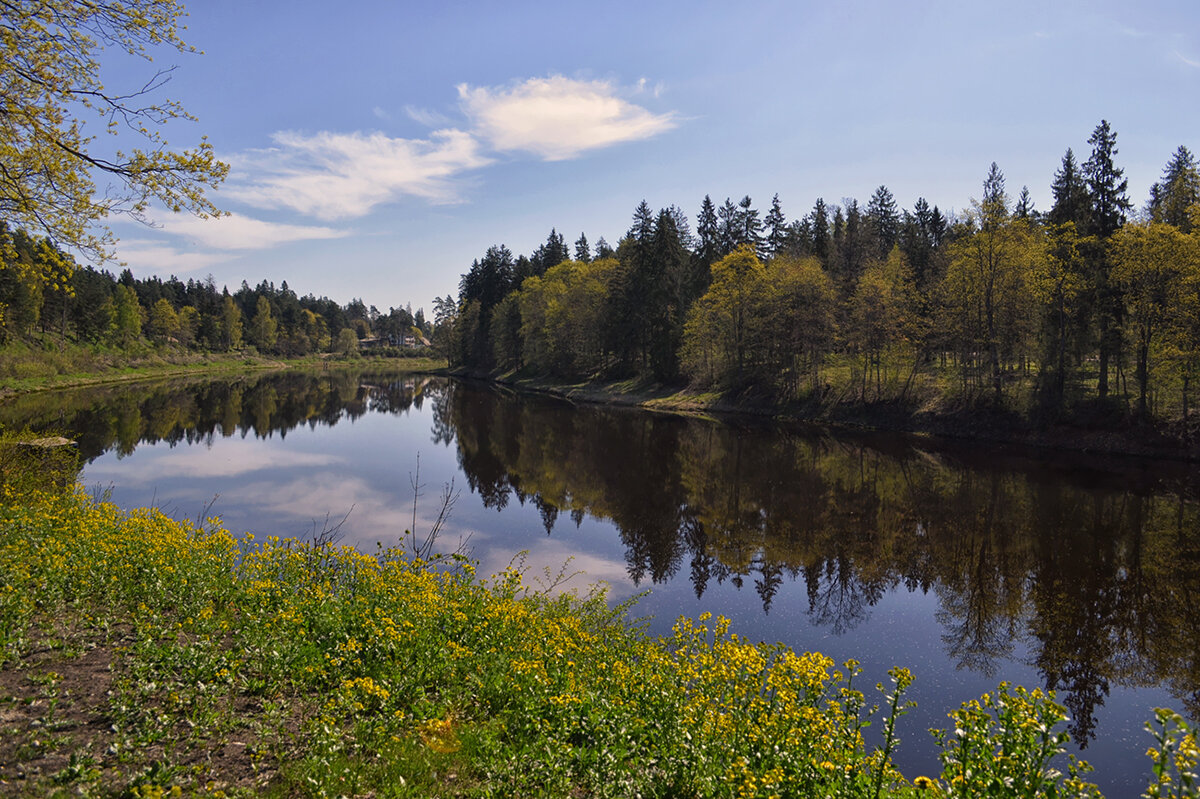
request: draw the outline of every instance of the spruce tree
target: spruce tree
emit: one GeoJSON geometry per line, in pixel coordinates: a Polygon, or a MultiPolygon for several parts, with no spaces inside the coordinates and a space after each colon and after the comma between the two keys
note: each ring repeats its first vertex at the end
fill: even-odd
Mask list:
{"type": "Polygon", "coordinates": [[[591,261],[591,254],[588,241],[585,234],[581,232],[580,236],[575,243],[575,260],[580,262],[587,263],[591,261]]]}
{"type": "Polygon", "coordinates": [[[1046,218],[1051,224],[1059,225],[1072,221],[1081,235],[1087,227],[1090,208],[1086,185],[1083,174],[1077,164],[1072,150],[1069,147],[1064,155],[1060,169],[1055,174],[1051,187],[1054,203],[1046,218]]]}
{"type": "Polygon", "coordinates": [[[1195,159],[1187,148],[1181,145],[1164,169],[1162,180],[1152,186],[1148,210],[1152,220],[1175,226],[1185,233],[1191,232],[1192,224],[1189,209],[1200,202],[1200,170],[1195,159]]]}
{"type": "Polygon", "coordinates": [[[738,208],[729,197],[717,211],[718,221],[718,260],[734,251],[741,242],[741,226],[738,208]]]}
{"type": "Polygon", "coordinates": [[[811,238],[811,248],[812,254],[819,258],[828,272],[829,267],[830,245],[830,220],[827,206],[823,198],[819,198],[815,201],[813,209],[808,216],[809,222],[808,226],[811,238]]]}
{"type": "Polygon", "coordinates": [[[772,259],[782,251],[787,234],[786,219],[782,211],[778,193],[773,196],[771,207],[765,219],[766,231],[766,255],[772,259]]]}
{"type": "Polygon", "coordinates": [[[1115,166],[1114,157],[1118,151],[1116,147],[1116,135],[1106,120],[1102,120],[1087,142],[1094,146],[1091,156],[1085,164],[1083,169],[1090,203],[1090,226],[1088,233],[1107,241],[1126,221],[1126,213],[1132,207],[1127,195],[1127,181],[1123,176],[1123,170],[1115,166]]]}
{"type": "Polygon", "coordinates": [[[881,258],[886,258],[898,238],[900,219],[893,195],[885,185],[880,185],[873,194],[867,206],[867,215],[875,238],[877,255],[881,258]]]}
{"type": "Polygon", "coordinates": [[[1089,202],[1089,214],[1086,234],[1095,238],[1100,246],[1093,247],[1088,258],[1097,317],[1099,342],[1097,391],[1101,398],[1107,397],[1109,387],[1109,362],[1115,356],[1119,356],[1121,348],[1124,302],[1120,291],[1110,278],[1111,265],[1106,246],[1108,241],[1124,223],[1131,204],[1127,196],[1127,181],[1123,176],[1123,170],[1115,166],[1114,157],[1117,153],[1116,136],[1106,120],[1102,120],[1087,142],[1094,148],[1083,169],[1089,202]]]}
{"type": "Polygon", "coordinates": [[[1015,218],[1031,222],[1036,222],[1039,215],[1034,206],[1028,187],[1023,185],[1015,206],[1013,214],[1015,218]]]}
{"type": "Polygon", "coordinates": [[[697,230],[698,242],[696,254],[700,262],[706,269],[720,257],[720,237],[719,222],[716,210],[709,195],[705,195],[697,221],[697,230]]]}
{"type": "Polygon", "coordinates": [[[752,247],[756,255],[761,261],[763,254],[763,238],[762,234],[763,224],[759,217],[759,212],[752,207],[752,201],[750,196],[746,195],[739,201],[737,215],[739,231],[739,238],[737,245],[748,245],[752,247]]]}

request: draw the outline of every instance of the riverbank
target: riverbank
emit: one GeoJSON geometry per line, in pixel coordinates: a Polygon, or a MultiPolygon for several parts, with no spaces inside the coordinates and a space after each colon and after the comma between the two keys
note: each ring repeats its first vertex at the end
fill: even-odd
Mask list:
{"type": "MultiPolygon", "coordinates": [[[[906,779],[889,762],[900,739],[926,734],[903,724],[908,671],[897,667],[883,694],[859,692],[853,662],[839,669],[825,657],[747,642],[720,619],[681,620],[668,639],[647,637],[599,595],[580,597],[531,590],[518,569],[481,580],[465,559],[417,557],[408,541],[370,556],[327,543],[234,536],[210,522],[202,530],[147,510],[126,513],[76,494],[17,497],[6,491],[0,513],[0,794],[35,795],[385,796],[844,796],[848,797],[1009,796],[1013,785],[1028,786],[1028,796],[1093,796],[1060,753],[1064,711],[1039,693],[1004,686],[952,715],[963,736],[943,736],[943,773],[906,779]],[[868,720],[884,731],[879,748],[867,748],[861,734],[868,720]]],[[[1190,757],[1196,741],[1177,728],[1174,742],[1190,757]]]]}
{"type": "Polygon", "coordinates": [[[247,372],[293,369],[306,370],[327,370],[333,368],[360,368],[366,365],[384,364],[398,372],[433,372],[444,366],[444,361],[432,358],[396,358],[313,356],[294,359],[280,359],[245,353],[205,353],[151,350],[137,355],[122,354],[77,356],[56,359],[51,354],[34,361],[25,353],[0,352],[0,401],[18,395],[44,391],[146,380],[202,375],[222,376],[247,372]]]}
{"type": "Polygon", "coordinates": [[[1185,429],[1137,422],[1112,407],[1087,409],[1066,422],[1037,422],[1022,414],[981,405],[952,405],[926,399],[919,402],[860,402],[828,397],[802,402],[780,403],[761,396],[696,391],[642,379],[564,383],[542,378],[511,374],[496,376],[473,376],[520,390],[545,394],[573,401],[638,407],[656,411],[718,417],[755,417],[844,428],[976,441],[1023,448],[1200,462],[1200,442],[1185,429]]]}

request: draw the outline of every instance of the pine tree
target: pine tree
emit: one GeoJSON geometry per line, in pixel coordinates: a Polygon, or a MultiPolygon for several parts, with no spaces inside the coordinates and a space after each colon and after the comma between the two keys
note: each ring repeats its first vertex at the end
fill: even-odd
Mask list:
{"type": "Polygon", "coordinates": [[[1038,213],[1035,208],[1028,187],[1023,185],[1013,212],[1015,218],[1031,222],[1036,222],[1038,218],[1038,213]]]}
{"type": "Polygon", "coordinates": [[[719,235],[718,257],[722,258],[735,250],[741,242],[742,229],[737,206],[728,197],[722,206],[717,210],[719,235]]]}
{"type": "Polygon", "coordinates": [[[720,238],[719,223],[716,210],[709,195],[705,195],[697,221],[697,228],[698,242],[696,254],[702,265],[706,269],[720,257],[720,238]]]}
{"type": "Polygon", "coordinates": [[[885,185],[879,185],[868,204],[866,212],[876,241],[876,252],[881,259],[886,257],[898,239],[900,218],[893,195],[885,185]]]}
{"type": "Polygon", "coordinates": [[[1162,179],[1152,186],[1148,210],[1152,221],[1161,222],[1175,226],[1184,233],[1191,232],[1192,224],[1189,209],[1200,202],[1200,170],[1195,159],[1187,148],[1181,145],[1164,169],[1162,179]]]}
{"type": "Polygon", "coordinates": [[[808,227],[810,232],[812,254],[816,256],[821,260],[824,267],[828,270],[829,266],[830,244],[830,220],[827,206],[823,198],[817,198],[813,208],[808,217],[809,221],[808,227]]]}
{"type": "Polygon", "coordinates": [[[761,261],[763,253],[763,238],[762,234],[763,224],[759,217],[759,212],[752,207],[752,201],[750,196],[746,195],[739,202],[737,216],[739,223],[739,239],[736,246],[747,245],[752,247],[761,261]]]}
{"type": "Polygon", "coordinates": [[[1094,146],[1091,156],[1083,167],[1091,209],[1091,225],[1089,233],[1105,240],[1111,237],[1124,223],[1131,204],[1127,196],[1127,181],[1123,176],[1123,170],[1116,167],[1113,159],[1117,153],[1116,136],[1106,120],[1102,120],[1087,142],[1094,146]]]}
{"type": "Polygon", "coordinates": [[[691,258],[678,226],[675,208],[661,210],[657,219],[649,253],[649,266],[653,274],[648,284],[651,306],[649,310],[649,365],[654,376],[660,380],[672,380],[678,375],[678,362],[677,355],[682,337],[686,308],[691,258]]]}
{"type": "MultiPolygon", "coordinates": [[[[1102,120],[1087,142],[1094,148],[1083,169],[1089,200],[1089,215],[1086,233],[1095,237],[1101,245],[1105,244],[1124,223],[1131,204],[1127,196],[1127,181],[1123,176],[1123,170],[1116,167],[1113,159],[1117,152],[1116,137],[1106,120],[1102,120]]],[[[1109,361],[1121,351],[1124,301],[1120,289],[1110,278],[1111,265],[1105,247],[1095,247],[1089,259],[1095,305],[1098,318],[1099,349],[1098,356],[1098,394],[1102,399],[1108,395],[1109,361]]]]}
{"type": "Polygon", "coordinates": [[[581,232],[580,236],[575,243],[575,260],[588,264],[591,260],[591,254],[587,238],[585,234],[581,232]]]}
{"type": "Polygon", "coordinates": [[[1046,218],[1051,224],[1060,225],[1072,221],[1081,234],[1088,227],[1089,204],[1086,185],[1083,174],[1077,164],[1072,150],[1069,147],[1064,155],[1060,169],[1055,174],[1051,187],[1054,203],[1046,218]]]}
{"type": "Polygon", "coordinates": [[[778,193],[773,196],[771,207],[765,219],[766,233],[766,253],[769,258],[773,258],[781,252],[784,246],[787,234],[786,219],[782,211],[778,193]]]}

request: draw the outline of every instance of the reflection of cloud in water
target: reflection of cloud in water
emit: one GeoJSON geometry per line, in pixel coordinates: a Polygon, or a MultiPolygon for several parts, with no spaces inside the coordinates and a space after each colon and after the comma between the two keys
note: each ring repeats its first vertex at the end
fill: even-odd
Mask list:
{"type": "Polygon", "coordinates": [[[222,499],[236,504],[254,508],[254,517],[280,520],[288,528],[269,532],[281,535],[303,535],[310,530],[295,529],[287,520],[304,520],[304,529],[315,523],[319,529],[328,516],[329,524],[335,524],[351,512],[342,531],[346,545],[396,539],[411,520],[411,515],[405,516],[402,497],[377,490],[361,477],[332,470],[322,470],[282,482],[262,481],[243,485],[222,493],[222,499]]]}
{"type": "MultiPolygon", "coordinates": [[[[413,525],[411,494],[398,487],[394,492],[380,490],[361,476],[332,470],[321,470],[282,482],[260,481],[246,484],[222,493],[222,502],[254,508],[253,517],[275,520],[277,529],[255,531],[260,533],[304,537],[321,529],[323,525],[333,526],[346,519],[340,530],[342,543],[355,546],[365,552],[373,552],[377,541],[389,547],[399,544],[404,532],[413,525]]],[[[436,521],[435,497],[423,496],[416,517],[416,528],[422,534],[427,533],[436,521]]],[[[439,551],[452,551],[472,534],[470,530],[458,528],[451,523],[442,528],[439,551]]]]}
{"type": "Polygon", "coordinates": [[[511,564],[523,569],[525,584],[536,590],[553,582],[560,572],[574,576],[555,587],[555,593],[577,591],[581,596],[598,583],[607,583],[609,598],[620,601],[636,593],[638,589],[629,578],[627,565],[624,560],[614,560],[572,549],[567,543],[551,539],[541,541],[535,550],[527,550],[523,561],[518,557],[519,551],[505,550],[493,545],[479,561],[478,572],[482,575],[492,575],[501,572],[511,564]]]}
{"type": "Polygon", "coordinates": [[[120,463],[97,461],[86,468],[88,481],[119,480],[123,483],[150,482],[161,479],[182,477],[195,478],[229,477],[269,469],[327,466],[342,462],[341,458],[332,455],[297,452],[262,442],[232,439],[222,441],[211,447],[192,446],[184,448],[155,447],[134,461],[126,460],[120,463]]]}

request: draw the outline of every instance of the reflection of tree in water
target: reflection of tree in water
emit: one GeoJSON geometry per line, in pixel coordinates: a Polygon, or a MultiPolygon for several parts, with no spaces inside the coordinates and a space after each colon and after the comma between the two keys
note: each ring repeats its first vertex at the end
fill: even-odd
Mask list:
{"type": "Polygon", "coordinates": [[[538,510],[547,535],[551,535],[560,510],[554,505],[545,501],[540,495],[534,496],[534,503],[538,510]]]}
{"type": "Polygon", "coordinates": [[[869,617],[869,608],[878,602],[882,595],[882,589],[878,586],[865,585],[860,581],[852,563],[843,556],[830,559],[825,562],[824,574],[813,591],[810,585],[810,616],[816,625],[829,628],[832,633],[839,635],[853,629],[869,617]]]}
{"type": "Polygon", "coordinates": [[[6,421],[13,427],[70,431],[85,463],[114,448],[120,457],[131,454],[141,443],[211,442],[216,436],[253,435],[264,439],[277,433],[282,437],[301,424],[332,426],[344,418],[357,418],[372,409],[395,414],[406,413],[429,380],[340,371],[316,375],[291,372],[245,376],[226,381],[191,380],[124,385],[39,395],[40,403],[21,397],[5,405],[6,421]]]}
{"type": "Polygon", "coordinates": [[[427,396],[432,404],[434,442],[454,445],[468,484],[489,508],[532,501],[549,535],[566,513],[578,527],[587,515],[613,521],[621,536],[631,579],[658,583],[686,572],[698,598],[716,583],[754,591],[768,612],[788,581],[803,577],[811,622],[839,634],[862,623],[886,591],[935,591],[944,647],[954,663],[990,675],[1025,642],[1031,661],[1071,711],[1073,736],[1083,743],[1095,736],[1095,716],[1114,685],[1166,685],[1200,716],[1200,514],[1196,501],[1157,490],[1099,490],[1058,477],[985,463],[972,469],[897,441],[861,443],[793,430],[741,428],[637,412],[508,398],[455,383],[352,373],[305,375],[288,373],[214,382],[185,382],[56,393],[7,404],[7,427],[73,431],[85,462],[110,449],[129,455],[141,442],[210,442],[218,436],[281,436],[300,425],[331,425],[369,413],[403,414],[427,396]]]}
{"type": "Polygon", "coordinates": [[[697,599],[701,598],[706,590],[709,581],[714,575],[716,560],[709,552],[706,535],[704,531],[703,524],[694,518],[686,518],[681,530],[682,539],[688,550],[692,553],[691,566],[691,580],[697,599]]]}
{"type": "Polygon", "coordinates": [[[1045,679],[1072,711],[1075,737],[1084,742],[1094,734],[1095,712],[1113,684],[1171,683],[1176,694],[1196,700],[1200,615],[1185,611],[1200,602],[1200,546],[1195,503],[1095,489],[1052,475],[983,463],[971,469],[895,438],[866,445],[795,430],[740,428],[608,408],[578,407],[473,390],[440,408],[435,430],[454,429],[463,467],[487,504],[516,491],[533,496],[549,533],[560,513],[568,510],[578,526],[585,514],[613,521],[625,546],[628,571],[634,582],[669,580],[684,564],[698,599],[715,583],[753,588],[768,612],[787,578],[804,577],[812,623],[840,634],[862,623],[885,593],[902,585],[909,591],[936,592],[946,654],[959,666],[993,676],[1024,642],[1045,679]],[[1181,504],[1185,521],[1166,524],[1181,504]]]}

